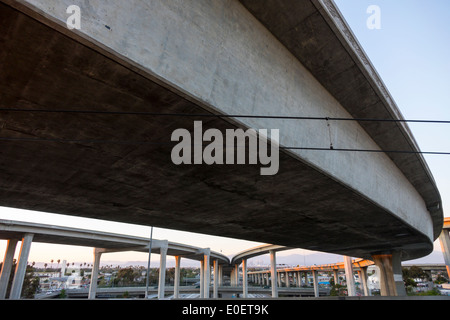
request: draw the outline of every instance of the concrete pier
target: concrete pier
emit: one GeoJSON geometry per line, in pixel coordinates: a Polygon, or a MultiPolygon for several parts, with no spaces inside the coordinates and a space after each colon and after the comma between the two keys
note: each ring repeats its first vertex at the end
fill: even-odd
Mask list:
{"type": "Polygon", "coordinates": [[[14,239],[9,239],[7,242],[7,247],[2,265],[1,273],[0,278],[0,300],[5,299],[8,285],[13,264],[13,260],[18,240],[14,239]]]}
{"type": "Polygon", "coordinates": [[[174,297],[175,299],[179,298],[180,277],[180,269],[181,257],[179,256],[175,256],[175,268],[174,287],[174,297]]]}
{"type": "Polygon", "coordinates": [[[348,296],[356,296],[356,288],[355,284],[353,266],[352,262],[352,258],[348,256],[344,256],[344,260],[346,279],[348,294],[348,296]]]}
{"type": "Polygon", "coordinates": [[[98,275],[100,268],[100,261],[102,253],[102,251],[95,247],[94,252],[94,260],[93,267],[91,275],[91,279],[89,289],[89,294],[88,299],[92,299],[91,300],[96,298],[97,289],[98,285],[98,275]]]}
{"type": "Polygon", "coordinates": [[[204,249],[204,270],[203,274],[204,280],[204,295],[203,297],[207,299],[210,297],[210,289],[211,273],[210,254],[210,249],[204,249]]]}
{"type": "Polygon", "coordinates": [[[24,235],[22,239],[20,252],[18,261],[16,267],[15,274],[11,288],[10,299],[20,299],[22,290],[23,282],[25,277],[28,260],[29,255],[34,235],[29,233],[24,235]]]}
{"type": "Polygon", "coordinates": [[[399,254],[396,252],[391,253],[373,255],[373,260],[378,267],[380,271],[380,290],[382,296],[406,296],[406,290],[403,281],[401,267],[401,262],[399,258],[399,254]]]}
{"type": "Polygon", "coordinates": [[[449,277],[450,279],[450,234],[449,236],[450,228],[450,218],[446,218],[444,222],[444,226],[442,231],[439,237],[439,240],[444,259],[446,265],[448,278],[449,277]]]}

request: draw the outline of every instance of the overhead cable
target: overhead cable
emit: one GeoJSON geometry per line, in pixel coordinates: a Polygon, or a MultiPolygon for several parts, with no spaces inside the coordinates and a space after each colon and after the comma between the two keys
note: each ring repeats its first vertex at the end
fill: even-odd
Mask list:
{"type": "Polygon", "coordinates": [[[251,115],[229,114],[196,113],[170,113],[156,112],[134,111],[113,111],[91,110],[80,110],[58,109],[33,109],[11,108],[0,108],[0,112],[17,112],[40,113],[62,113],[85,114],[114,115],[135,115],[144,116],[177,117],[230,118],[256,118],[267,119],[302,120],[339,121],[375,122],[388,122],[431,123],[450,124],[450,120],[437,120],[415,119],[390,119],[368,118],[351,118],[335,117],[301,116],[268,115],[251,115]]]}

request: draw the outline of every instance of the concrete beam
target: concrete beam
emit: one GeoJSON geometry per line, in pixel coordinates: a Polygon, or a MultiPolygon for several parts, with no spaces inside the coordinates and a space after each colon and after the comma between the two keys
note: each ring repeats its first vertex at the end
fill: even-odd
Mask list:
{"type": "Polygon", "coordinates": [[[264,244],[259,246],[247,249],[235,255],[232,259],[231,264],[239,264],[241,263],[243,259],[249,259],[258,256],[270,253],[270,251],[280,252],[281,251],[291,250],[295,248],[293,248],[280,245],[266,244],[264,244]]]}

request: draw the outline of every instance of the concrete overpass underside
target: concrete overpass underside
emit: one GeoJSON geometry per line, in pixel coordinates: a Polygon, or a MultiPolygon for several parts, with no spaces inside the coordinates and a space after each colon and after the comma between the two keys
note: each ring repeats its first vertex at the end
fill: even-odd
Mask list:
{"type": "MultiPolygon", "coordinates": [[[[358,192],[285,151],[280,152],[280,170],[276,176],[260,176],[260,165],[203,165],[175,166],[170,157],[174,144],[170,140],[172,132],[179,128],[193,129],[193,117],[187,117],[47,112],[0,112],[0,202],[2,206],[154,226],[328,252],[364,258],[382,250],[405,249],[404,258],[423,256],[432,250],[432,243],[428,237],[358,192]]],[[[0,1],[0,108],[68,110],[205,114],[211,111],[186,95],[124,61],[119,61],[100,47],[64,30],[49,20],[35,19],[35,14],[27,15],[0,1]]],[[[241,125],[235,120],[198,117],[204,128],[233,129],[241,125]]]]}

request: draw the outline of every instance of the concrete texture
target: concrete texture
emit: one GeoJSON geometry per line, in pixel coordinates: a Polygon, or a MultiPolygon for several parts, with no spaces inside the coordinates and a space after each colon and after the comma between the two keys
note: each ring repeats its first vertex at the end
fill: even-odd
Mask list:
{"type": "MultiPolygon", "coordinates": [[[[312,74],[354,118],[367,119],[404,119],[386,87],[337,7],[332,0],[293,1],[289,0],[266,0],[262,6],[258,0],[241,0],[245,7],[267,27],[277,38],[312,74]]],[[[422,155],[410,155],[398,153],[386,153],[422,196],[433,219],[434,239],[438,236],[443,220],[441,199],[433,177],[422,155]]],[[[385,123],[360,121],[360,125],[370,136],[382,150],[419,151],[418,145],[406,123],[396,122],[385,123]]]]}
{"type": "MultiPolygon", "coordinates": [[[[323,251],[364,258],[378,252],[400,250],[405,260],[429,254],[442,225],[439,193],[421,156],[353,153],[281,152],[280,172],[274,177],[260,177],[259,166],[174,166],[170,160],[170,134],[177,128],[192,128],[193,118],[155,117],[81,114],[1,112],[0,134],[4,137],[78,139],[72,142],[2,141],[0,169],[0,204],[6,206],[149,225],[323,251]],[[85,139],[129,142],[125,143],[88,143],[85,139]],[[139,144],[132,141],[156,141],[162,144],[139,144]]],[[[400,117],[393,108],[384,113],[378,87],[370,86],[371,77],[363,81],[364,70],[325,19],[316,2],[304,1],[287,6],[270,1],[263,6],[251,1],[242,1],[254,16],[237,1],[136,1],[109,3],[91,0],[89,9],[82,6],[83,23],[81,32],[69,32],[64,26],[65,9],[70,1],[6,1],[40,21],[1,4],[0,10],[2,32],[0,55],[0,102],[2,108],[59,109],[196,113],[210,111],[232,114],[257,114],[323,116],[400,117]],[[280,35],[273,21],[283,21],[279,28],[297,23],[304,34],[279,42],[280,35]],[[291,46],[296,38],[303,51],[296,54],[291,46]],[[349,73],[335,70],[347,61],[349,73]],[[354,83],[368,85],[354,90],[354,83]],[[313,48],[328,48],[319,54],[313,48]],[[262,20],[268,30],[254,18],[262,20]]],[[[417,148],[404,125],[380,124],[332,123],[332,136],[339,148],[390,149],[417,148]]],[[[286,146],[327,147],[330,143],[326,124],[255,119],[229,121],[204,118],[203,128],[282,128],[281,143],[286,146]]]]}

